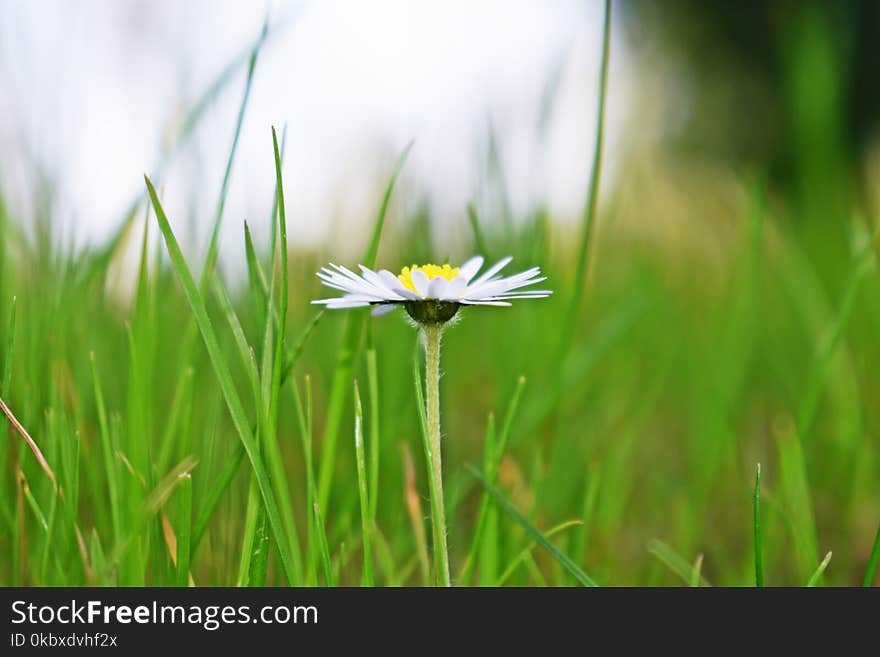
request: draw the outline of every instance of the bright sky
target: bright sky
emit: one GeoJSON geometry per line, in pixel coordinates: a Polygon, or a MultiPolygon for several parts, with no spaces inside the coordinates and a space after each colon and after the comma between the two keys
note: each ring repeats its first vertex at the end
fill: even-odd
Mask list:
{"type": "MultiPolygon", "coordinates": [[[[464,209],[469,200],[485,206],[487,124],[494,124],[514,209],[526,210],[542,199],[563,218],[581,212],[593,140],[602,16],[601,2],[490,0],[399,0],[296,2],[104,0],[5,0],[0,23],[0,177],[3,193],[20,216],[32,217],[35,162],[56,190],[55,215],[78,242],[102,240],[117,226],[122,212],[143,189],[142,174],[154,168],[164,137],[219,72],[258,35],[267,10],[274,29],[259,62],[225,214],[224,249],[240,250],[241,220],[248,219],[259,235],[269,218],[274,180],[269,125],[288,126],[284,173],[292,240],[306,243],[338,238],[340,231],[361,230],[375,210],[382,183],[397,152],[415,138],[400,202],[408,209],[428,200],[436,213],[438,235],[464,230],[464,209]],[[542,138],[539,129],[543,97],[550,78],[562,71],[556,103],[542,138]]],[[[158,181],[172,224],[192,241],[191,225],[204,232],[214,211],[244,82],[243,70],[209,113],[189,146],[158,181]]],[[[626,91],[622,82],[612,86],[609,154],[622,120],[626,91]]],[[[622,47],[612,52],[612,81],[624,65],[622,47]]]]}

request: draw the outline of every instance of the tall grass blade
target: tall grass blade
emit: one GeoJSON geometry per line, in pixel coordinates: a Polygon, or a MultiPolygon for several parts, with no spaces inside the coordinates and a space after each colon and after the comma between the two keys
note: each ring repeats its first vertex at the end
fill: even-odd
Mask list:
{"type": "Polygon", "coordinates": [[[354,386],[355,414],[355,429],[354,433],[358,482],[362,528],[363,563],[362,586],[373,586],[374,580],[371,549],[372,543],[372,521],[370,515],[367,487],[363,432],[363,416],[361,400],[356,380],[354,386]]]}
{"type": "Polygon", "coordinates": [[[604,6],[604,15],[602,51],[599,80],[596,137],[591,169],[588,192],[582,223],[582,233],[579,245],[573,287],[562,329],[559,356],[557,360],[561,362],[571,342],[585,284],[589,260],[589,253],[593,234],[600,182],[604,136],[604,127],[611,29],[611,1],[606,0],[604,6]]]}
{"type": "Polygon", "coordinates": [[[216,337],[202,299],[151,182],[145,177],[146,183],[174,270],[184,289],[188,301],[193,311],[235,427],[247,453],[265,505],[272,532],[276,540],[286,578],[291,583],[296,582],[293,567],[293,559],[287,544],[275,497],[260,453],[248,422],[229,369],[216,337]]]}

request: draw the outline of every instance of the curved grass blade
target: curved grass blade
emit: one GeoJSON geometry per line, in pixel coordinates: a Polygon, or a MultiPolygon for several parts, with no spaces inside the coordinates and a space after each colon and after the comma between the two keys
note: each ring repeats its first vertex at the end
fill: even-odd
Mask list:
{"type": "Polygon", "coordinates": [[[285,575],[289,583],[295,583],[292,557],[285,536],[273,490],[263,462],[229,369],[218,342],[204,303],[152,184],[149,178],[145,176],[146,183],[160,228],[164,238],[174,270],[181,283],[196,320],[235,427],[247,453],[265,505],[270,525],[277,544],[285,575]]]}
{"type": "Polygon", "coordinates": [[[203,295],[207,293],[206,287],[216,265],[218,251],[219,235],[227,197],[230,178],[234,163],[244,118],[250,96],[258,56],[268,33],[268,22],[264,22],[261,33],[249,56],[247,75],[244,93],[239,109],[234,134],[221,185],[214,222],[204,269],[202,276],[201,291],[203,295]]]}
{"type": "Polygon", "coordinates": [[[153,519],[183,479],[198,465],[198,460],[191,455],[185,458],[166,475],[154,488],[147,497],[126,536],[116,543],[108,561],[104,565],[109,568],[119,564],[134,540],[153,519]]]}
{"type": "MultiPolygon", "coordinates": [[[[484,475],[489,483],[494,483],[496,478],[498,469],[509,441],[512,425],[521,401],[526,381],[525,376],[520,376],[507,410],[501,432],[496,441],[494,415],[490,414],[487,422],[485,451],[484,456],[484,475]]],[[[467,585],[470,581],[477,559],[477,554],[481,547],[485,547],[484,536],[487,526],[492,526],[489,497],[488,491],[483,494],[477,524],[468,558],[462,571],[460,579],[460,585],[467,585]]],[[[481,559],[481,571],[483,565],[481,559]]]]}
{"type": "Polygon", "coordinates": [[[805,394],[798,408],[797,422],[798,432],[802,442],[807,441],[811,434],[830,372],[833,359],[839,345],[843,338],[843,334],[853,310],[862,281],[870,269],[871,260],[874,255],[874,246],[870,243],[857,257],[845,289],[841,303],[834,318],[831,328],[814,361],[805,394]]]}
{"type": "Polygon", "coordinates": [[[810,578],[806,585],[808,587],[815,587],[820,581],[832,557],[832,552],[829,551],[810,578]]]}
{"type": "MultiPolygon", "coordinates": [[[[656,539],[652,539],[648,544],[648,551],[656,557],[674,573],[679,577],[688,585],[692,585],[694,566],[681,556],[672,548],[668,545],[656,539]]],[[[709,587],[711,585],[704,577],[699,576],[699,586],[709,587]]]]}
{"type": "Polygon", "coordinates": [[[191,553],[194,555],[206,531],[211,518],[238,471],[242,461],[246,455],[246,451],[242,443],[238,443],[235,447],[232,455],[226,459],[223,468],[217,477],[217,481],[211,486],[207,488],[207,499],[203,502],[197,515],[191,542],[191,553]]]}
{"type": "Polygon", "coordinates": [[[590,587],[598,586],[596,582],[579,567],[575,562],[552,543],[519,512],[513,504],[506,499],[502,493],[485,479],[478,469],[468,464],[467,469],[478,480],[494,499],[499,506],[524,528],[526,532],[554,558],[570,574],[583,585],[590,587]]]}
{"type": "MultiPolygon", "coordinates": [[[[503,585],[513,574],[519,565],[525,561],[531,554],[537,544],[534,542],[522,550],[503,572],[494,585],[499,587],[503,585]]],[[[572,519],[559,524],[543,534],[548,539],[570,527],[582,525],[583,521],[576,519],[572,519]]]]}
{"type": "Polygon", "coordinates": [[[60,493],[60,491],[55,474],[37,444],[5,403],[0,397],[0,409],[6,416],[8,420],[17,433],[21,436],[32,452],[41,468],[51,482],[54,491],[60,493]]]}

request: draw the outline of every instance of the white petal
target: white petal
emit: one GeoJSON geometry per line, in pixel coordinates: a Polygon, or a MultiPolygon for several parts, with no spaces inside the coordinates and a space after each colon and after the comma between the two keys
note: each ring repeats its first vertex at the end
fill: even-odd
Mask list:
{"type": "Polygon", "coordinates": [[[372,316],[380,316],[389,313],[397,308],[397,304],[381,304],[375,305],[371,312],[372,316]]]}
{"type": "Polygon", "coordinates": [[[430,281],[426,274],[420,270],[416,269],[411,271],[411,278],[416,290],[422,297],[426,297],[428,294],[428,290],[430,281]]]}
{"type": "Polygon", "coordinates": [[[330,299],[317,300],[323,303],[333,303],[339,301],[351,301],[368,304],[373,303],[377,303],[385,301],[373,295],[359,294],[349,294],[341,297],[329,298],[330,299]]]}
{"type": "Polygon", "coordinates": [[[489,280],[493,276],[503,269],[505,266],[511,262],[513,258],[509,256],[503,258],[485,272],[477,279],[473,282],[473,286],[479,285],[489,280]]]}
{"type": "Polygon", "coordinates": [[[349,287],[346,287],[325,281],[323,281],[323,284],[328,287],[349,293],[356,292],[349,287]]]}
{"type": "Polygon", "coordinates": [[[459,302],[464,305],[481,306],[500,306],[505,307],[513,305],[507,302],[488,300],[490,301],[482,300],[478,300],[460,299],[459,302]]]}
{"type": "Polygon", "coordinates": [[[339,266],[330,264],[341,273],[326,271],[333,277],[331,282],[338,285],[342,285],[354,293],[372,295],[379,300],[400,301],[405,297],[395,290],[388,287],[383,279],[375,272],[361,265],[364,277],[358,276],[343,266],[339,266]]]}
{"type": "Polygon", "coordinates": [[[381,269],[383,270],[378,271],[378,275],[382,281],[388,289],[394,290],[398,287],[402,285],[399,279],[392,273],[385,269],[381,269]]]}
{"type": "Polygon", "coordinates": [[[361,282],[361,278],[343,266],[337,265],[332,262],[328,264],[335,270],[334,275],[341,276],[350,280],[356,283],[361,282]]]}
{"type": "Polygon", "coordinates": [[[403,297],[408,300],[421,300],[422,297],[401,285],[399,288],[394,289],[395,292],[403,297]]]}
{"type": "Polygon", "coordinates": [[[356,282],[362,280],[361,277],[356,274],[344,266],[340,265],[336,265],[332,263],[330,263],[333,267],[356,282]]]}
{"type": "Polygon", "coordinates": [[[546,280],[546,277],[532,277],[540,271],[536,268],[507,278],[498,278],[478,286],[470,286],[467,291],[467,296],[478,297],[494,296],[495,295],[531,285],[546,280]]]}
{"type": "Polygon", "coordinates": [[[330,301],[326,305],[328,309],[342,309],[358,307],[369,306],[371,302],[359,300],[354,300],[344,297],[336,299],[330,301]]]}
{"type": "Polygon", "coordinates": [[[430,281],[428,288],[428,297],[432,299],[440,299],[444,298],[447,286],[447,280],[441,276],[437,276],[430,281]]]}
{"type": "Polygon", "coordinates": [[[385,282],[379,274],[361,265],[360,266],[364,278],[376,288],[385,298],[399,300],[401,297],[384,283],[385,282]]]}
{"type": "Polygon", "coordinates": [[[447,283],[445,295],[441,298],[448,300],[456,299],[461,296],[461,294],[467,284],[467,280],[460,275],[447,283]]]}
{"type": "Polygon", "coordinates": [[[478,299],[474,299],[474,301],[494,301],[509,300],[532,299],[539,299],[548,297],[551,293],[547,291],[546,293],[534,295],[518,294],[503,295],[488,297],[482,297],[478,299]]]}
{"type": "Polygon", "coordinates": [[[459,269],[459,276],[465,279],[465,284],[471,280],[477,273],[483,265],[484,261],[483,257],[478,255],[471,258],[464,263],[459,269]]]}
{"type": "Polygon", "coordinates": [[[371,284],[344,268],[336,267],[344,272],[342,273],[333,272],[325,269],[319,276],[323,281],[333,283],[337,286],[358,293],[375,293],[376,291],[371,284]]]}
{"type": "Polygon", "coordinates": [[[497,295],[490,298],[499,299],[517,299],[540,298],[544,298],[551,295],[553,291],[545,290],[539,291],[531,291],[508,293],[497,295]]]}
{"type": "Polygon", "coordinates": [[[322,271],[317,273],[318,278],[326,285],[338,289],[349,291],[354,291],[357,289],[352,281],[344,277],[334,274],[328,274],[322,271]]]}

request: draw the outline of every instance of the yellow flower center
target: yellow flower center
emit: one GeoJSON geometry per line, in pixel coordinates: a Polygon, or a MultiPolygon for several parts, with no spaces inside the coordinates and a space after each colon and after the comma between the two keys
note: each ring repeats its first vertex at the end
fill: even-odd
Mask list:
{"type": "Polygon", "coordinates": [[[419,266],[414,264],[412,267],[403,267],[398,277],[404,287],[413,292],[418,293],[412,279],[412,272],[418,270],[425,274],[429,280],[439,277],[445,278],[448,281],[452,280],[458,276],[459,272],[459,267],[452,268],[448,263],[441,266],[433,264],[427,264],[419,266]]]}

